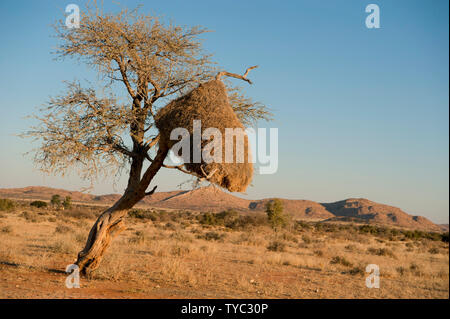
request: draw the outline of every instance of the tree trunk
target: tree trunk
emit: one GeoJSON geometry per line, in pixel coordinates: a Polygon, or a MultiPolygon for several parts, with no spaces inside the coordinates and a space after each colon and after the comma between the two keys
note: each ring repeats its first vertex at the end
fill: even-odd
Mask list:
{"type": "Polygon", "coordinates": [[[79,252],[77,261],[76,262],[80,269],[80,273],[86,275],[97,269],[103,257],[105,251],[113,238],[125,229],[124,223],[124,219],[129,209],[143,197],[131,196],[125,193],[114,205],[102,213],[98,218],[96,222],[91,229],[87,242],[83,250],[79,252]]]}
{"type": "Polygon", "coordinates": [[[105,251],[113,238],[125,228],[123,219],[132,207],[147,195],[151,195],[155,189],[147,194],[145,191],[153,178],[162,166],[165,158],[168,152],[168,148],[164,146],[160,146],[155,158],[140,179],[140,170],[143,164],[138,160],[133,162],[131,169],[129,184],[124,194],[115,204],[100,215],[90,232],[87,242],[83,250],[79,252],[76,263],[79,267],[80,273],[86,275],[98,268],[105,251]]]}

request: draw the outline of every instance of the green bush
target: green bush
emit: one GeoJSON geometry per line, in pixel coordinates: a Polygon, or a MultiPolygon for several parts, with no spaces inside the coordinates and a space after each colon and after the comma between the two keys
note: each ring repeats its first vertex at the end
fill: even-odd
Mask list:
{"type": "Polygon", "coordinates": [[[272,228],[277,229],[281,227],[285,227],[287,224],[287,217],[283,214],[283,210],[284,210],[282,201],[279,199],[275,199],[270,201],[266,204],[266,211],[268,219],[269,222],[272,227],[272,228]]]}
{"type": "Polygon", "coordinates": [[[15,207],[15,203],[12,200],[8,199],[0,199],[0,211],[7,211],[13,209],[15,207]]]}
{"type": "Polygon", "coordinates": [[[72,206],[72,200],[70,196],[66,196],[62,204],[65,210],[66,209],[70,209],[72,206]]]}
{"type": "Polygon", "coordinates": [[[216,218],[215,214],[208,212],[201,215],[199,220],[200,224],[205,225],[209,225],[211,226],[218,225],[218,222],[216,218]]]}
{"type": "Polygon", "coordinates": [[[61,204],[61,199],[60,195],[56,194],[54,195],[53,195],[50,201],[50,203],[54,206],[58,207],[58,209],[61,204]]]}
{"type": "Polygon", "coordinates": [[[130,217],[138,219],[149,219],[153,221],[159,220],[158,219],[158,215],[156,212],[147,210],[137,209],[133,209],[128,212],[129,217],[130,217]]]}
{"type": "Polygon", "coordinates": [[[294,226],[294,229],[298,231],[300,231],[307,230],[311,228],[311,225],[309,223],[302,221],[297,221],[294,226]]]}
{"type": "Polygon", "coordinates": [[[333,264],[340,264],[347,267],[351,267],[354,265],[344,257],[339,256],[335,256],[331,259],[330,263],[333,264]]]}
{"type": "Polygon", "coordinates": [[[229,228],[233,228],[236,226],[236,222],[240,217],[238,212],[234,210],[229,210],[221,212],[217,214],[216,215],[216,220],[220,222],[223,225],[229,228]]]}
{"type": "Polygon", "coordinates": [[[38,208],[46,208],[48,206],[46,202],[42,201],[37,200],[39,201],[34,201],[30,203],[30,207],[31,206],[38,208]]]}
{"type": "Polygon", "coordinates": [[[363,226],[359,226],[359,232],[362,233],[366,233],[375,234],[375,235],[379,233],[379,228],[371,225],[361,225],[363,226]]]}

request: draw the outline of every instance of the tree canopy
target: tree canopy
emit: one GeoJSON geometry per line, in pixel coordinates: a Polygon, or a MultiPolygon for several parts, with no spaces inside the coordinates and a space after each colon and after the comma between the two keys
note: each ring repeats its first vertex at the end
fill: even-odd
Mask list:
{"type": "MultiPolygon", "coordinates": [[[[131,162],[130,176],[140,175],[142,164],[158,143],[158,133],[154,125],[154,116],[157,109],[169,101],[185,93],[211,78],[219,70],[203,48],[200,36],[209,31],[199,26],[187,27],[163,23],[158,17],[141,14],[138,9],[132,10],[125,9],[116,14],[103,13],[99,7],[91,7],[82,11],[79,28],[67,28],[62,20],[54,26],[59,44],[55,52],[58,58],[70,57],[86,63],[97,71],[101,80],[101,90],[91,87],[85,87],[78,81],[67,82],[67,90],[58,96],[52,97],[36,118],[39,124],[23,135],[34,137],[41,143],[35,154],[35,161],[44,172],[64,175],[69,170],[75,168],[81,177],[93,182],[100,176],[109,176],[120,173],[131,162]],[[122,92],[116,89],[121,86],[122,92]]],[[[240,87],[233,87],[228,81],[229,98],[233,108],[244,125],[249,125],[260,119],[268,119],[270,114],[265,106],[246,97],[240,87]]]]}

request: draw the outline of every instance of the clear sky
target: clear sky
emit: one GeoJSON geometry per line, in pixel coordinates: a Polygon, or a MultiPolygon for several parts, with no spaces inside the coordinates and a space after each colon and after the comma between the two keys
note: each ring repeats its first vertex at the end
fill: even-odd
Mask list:
{"type": "MultiPolygon", "coordinates": [[[[121,5],[132,8],[141,3],[143,11],[161,16],[182,25],[201,25],[214,31],[205,36],[205,48],[215,55],[215,60],[226,70],[239,73],[247,66],[257,64],[261,67],[250,74],[255,85],[245,88],[248,95],[270,106],[276,119],[269,123],[259,123],[260,127],[277,127],[279,131],[279,168],[277,174],[256,176],[245,198],[282,197],[328,202],[353,197],[362,197],[399,207],[409,213],[422,215],[440,223],[448,223],[449,213],[449,41],[449,1],[405,1],[345,0],[240,1],[142,1],[120,1],[121,5]],[[365,7],[372,2],[380,6],[381,29],[365,28],[365,7]]],[[[42,185],[75,190],[87,185],[73,175],[62,178],[42,175],[23,154],[33,148],[33,144],[14,136],[27,128],[31,123],[26,117],[53,95],[61,92],[63,80],[95,79],[91,71],[71,60],[60,62],[50,53],[55,46],[51,24],[64,16],[65,5],[72,3],[83,5],[83,1],[0,1],[0,31],[1,39],[0,62],[0,187],[22,187],[32,185],[42,185]]],[[[163,170],[155,180],[160,190],[172,190],[188,178],[174,171],[163,170]]],[[[126,184],[123,177],[114,188],[110,180],[101,181],[94,188],[93,193],[121,192],[126,184]]],[[[108,0],[104,0],[105,9],[117,10],[118,5],[108,0]]]]}

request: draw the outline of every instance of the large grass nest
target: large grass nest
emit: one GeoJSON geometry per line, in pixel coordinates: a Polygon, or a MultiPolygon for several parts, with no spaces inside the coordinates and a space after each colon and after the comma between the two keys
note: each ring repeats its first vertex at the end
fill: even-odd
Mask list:
{"type": "MultiPolygon", "coordinates": [[[[216,79],[202,84],[185,95],[171,102],[159,110],[155,117],[155,123],[160,132],[160,143],[164,144],[170,148],[179,141],[170,141],[170,135],[172,130],[179,127],[187,129],[191,135],[191,159],[190,163],[185,163],[185,169],[207,179],[207,180],[232,192],[244,192],[251,181],[253,174],[253,165],[249,161],[249,148],[247,135],[244,132],[244,147],[237,147],[237,142],[233,138],[233,160],[225,164],[225,128],[239,128],[244,130],[244,127],[237,117],[230,104],[228,99],[226,87],[222,81],[216,79]],[[218,129],[222,135],[222,159],[221,163],[204,163],[203,158],[201,163],[193,163],[192,157],[193,142],[192,144],[193,124],[193,120],[201,120],[201,132],[210,127],[218,129]],[[238,155],[244,158],[244,162],[237,162],[238,155]]],[[[202,148],[211,141],[210,140],[202,141],[202,148]]]]}

